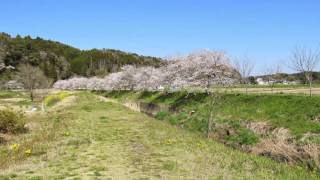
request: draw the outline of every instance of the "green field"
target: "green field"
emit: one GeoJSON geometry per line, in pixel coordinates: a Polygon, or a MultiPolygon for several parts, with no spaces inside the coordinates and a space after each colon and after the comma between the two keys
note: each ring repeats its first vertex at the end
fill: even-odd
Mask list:
{"type": "MultiPolygon", "coordinates": [[[[276,162],[268,158],[260,157],[235,150],[217,142],[205,138],[199,133],[177,128],[167,123],[159,121],[141,113],[132,111],[117,103],[107,102],[93,94],[86,92],[80,92],[66,98],[49,109],[47,113],[35,114],[37,118],[31,118],[30,122],[38,123],[42,128],[18,136],[6,144],[0,145],[1,159],[1,179],[61,179],[65,178],[78,179],[199,179],[319,179],[317,175],[297,166],[291,166],[276,162]],[[19,150],[15,151],[9,148],[14,144],[19,144],[19,150]],[[30,153],[25,152],[30,149],[30,153]]],[[[166,100],[166,103],[179,102],[166,100]]]]}

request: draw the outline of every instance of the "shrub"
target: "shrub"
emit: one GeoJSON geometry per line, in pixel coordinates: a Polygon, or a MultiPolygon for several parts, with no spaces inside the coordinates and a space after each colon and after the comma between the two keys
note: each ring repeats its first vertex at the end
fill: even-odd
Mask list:
{"type": "Polygon", "coordinates": [[[180,120],[178,116],[176,115],[171,114],[168,112],[160,111],[162,112],[158,112],[155,116],[155,118],[159,120],[163,120],[168,121],[171,125],[175,125],[179,124],[180,120]]]}
{"type": "Polygon", "coordinates": [[[56,104],[58,102],[71,95],[69,94],[71,93],[65,92],[59,92],[58,94],[50,95],[46,97],[44,101],[46,106],[52,106],[56,104]]]}
{"type": "Polygon", "coordinates": [[[230,120],[226,122],[229,124],[230,128],[232,128],[235,132],[235,134],[226,137],[226,140],[232,143],[233,144],[248,145],[257,144],[255,143],[259,142],[259,137],[253,132],[249,129],[248,129],[241,124],[241,121],[233,120],[235,121],[230,120]]]}
{"type": "Polygon", "coordinates": [[[171,116],[171,118],[170,116],[168,120],[169,122],[169,123],[173,125],[177,125],[179,123],[179,119],[175,116],[171,116]]]}
{"type": "Polygon", "coordinates": [[[24,132],[25,130],[24,126],[25,124],[25,118],[23,113],[22,112],[18,112],[8,108],[4,109],[1,109],[0,112],[0,132],[5,133],[13,133],[24,132]]]}
{"type": "Polygon", "coordinates": [[[230,142],[243,145],[249,145],[256,144],[259,140],[259,138],[251,131],[247,129],[241,129],[237,132],[238,133],[227,138],[230,142]]]}
{"type": "Polygon", "coordinates": [[[155,118],[159,120],[163,120],[167,118],[169,115],[169,113],[164,111],[162,111],[158,112],[155,116],[155,118]]]}

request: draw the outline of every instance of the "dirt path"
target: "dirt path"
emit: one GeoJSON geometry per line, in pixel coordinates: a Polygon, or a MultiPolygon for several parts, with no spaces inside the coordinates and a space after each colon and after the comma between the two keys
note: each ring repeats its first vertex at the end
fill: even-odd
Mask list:
{"type": "Polygon", "coordinates": [[[76,101],[74,106],[65,110],[71,112],[70,120],[72,125],[61,140],[55,143],[52,149],[45,155],[40,156],[34,155],[25,163],[0,172],[4,178],[31,179],[311,179],[316,177],[300,168],[292,167],[277,163],[269,159],[246,154],[226,147],[221,144],[205,139],[196,134],[179,129],[167,124],[153,119],[143,114],[132,111],[118,104],[110,102],[103,102],[93,95],[83,93],[76,101]]]}

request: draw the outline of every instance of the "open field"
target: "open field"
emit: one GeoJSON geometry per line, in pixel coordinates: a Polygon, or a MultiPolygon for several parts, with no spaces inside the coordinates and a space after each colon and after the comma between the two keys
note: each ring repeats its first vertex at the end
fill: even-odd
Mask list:
{"type": "MultiPolygon", "coordinates": [[[[54,120],[56,129],[54,138],[50,139],[37,138],[39,131],[30,131],[33,136],[25,134],[11,142],[0,146],[2,159],[9,155],[14,156],[9,147],[14,143],[21,143],[22,139],[33,139],[32,153],[28,156],[20,160],[10,159],[0,172],[2,179],[54,179],[58,178],[87,179],[205,179],[318,179],[315,174],[297,166],[286,165],[267,158],[255,156],[226,147],[222,144],[206,139],[199,133],[186,131],[172,126],[167,123],[156,120],[146,115],[128,109],[118,104],[103,101],[90,93],[82,92],[69,97],[56,104],[63,108],[54,107],[48,112],[54,116],[43,115],[41,121],[50,121],[54,120]],[[70,102],[71,97],[77,97],[70,102]],[[68,106],[63,106],[65,101],[68,106]],[[57,126],[62,123],[62,127],[57,126]]],[[[40,123],[44,127],[49,125],[45,123],[40,123]]],[[[29,144],[21,144],[22,148],[29,144]]]]}
{"type": "MultiPolygon", "coordinates": [[[[279,93],[288,94],[302,94],[309,95],[309,89],[310,88],[301,86],[295,87],[276,87],[272,89],[267,87],[268,86],[263,86],[261,87],[249,87],[248,89],[248,93],[265,94],[279,93]]],[[[247,89],[243,88],[230,88],[226,90],[229,91],[240,92],[245,93],[247,89]]],[[[320,95],[320,89],[319,87],[315,87],[313,88],[312,89],[312,94],[316,95],[320,95]]]]}
{"type": "MultiPolygon", "coordinates": [[[[310,91],[309,86],[307,85],[302,84],[294,85],[281,85],[277,84],[272,88],[271,86],[267,85],[248,85],[247,89],[245,85],[230,86],[214,87],[213,87],[208,90],[211,91],[215,91],[233,93],[247,93],[245,92],[252,94],[282,94],[303,95],[309,95],[310,91]]],[[[206,92],[205,88],[193,87],[189,88],[182,89],[185,91],[192,92],[206,92]]],[[[312,87],[312,94],[315,95],[320,95],[320,85],[315,83],[312,87]]],[[[178,90],[174,90],[175,93],[178,90]]]]}

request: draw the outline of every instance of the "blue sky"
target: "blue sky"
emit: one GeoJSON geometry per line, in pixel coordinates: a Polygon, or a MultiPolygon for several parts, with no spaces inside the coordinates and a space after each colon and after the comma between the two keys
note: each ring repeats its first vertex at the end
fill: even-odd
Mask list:
{"type": "Polygon", "coordinates": [[[320,45],[320,0],[314,0],[178,0],[86,0],[1,0],[0,5],[0,31],[6,32],[12,35],[26,35],[37,36],[62,42],[82,49],[99,48],[110,48],[133,52],[141,54],[164,57],[170,55],[179,53],[181,54],[205,48],[225,51],[233,57],[249,56],[256,64],[256,74],[264,71],[265,67],[275,64],[284,64],[289,57],[292,49],[297,45],[314,48],[320,45]]]}

